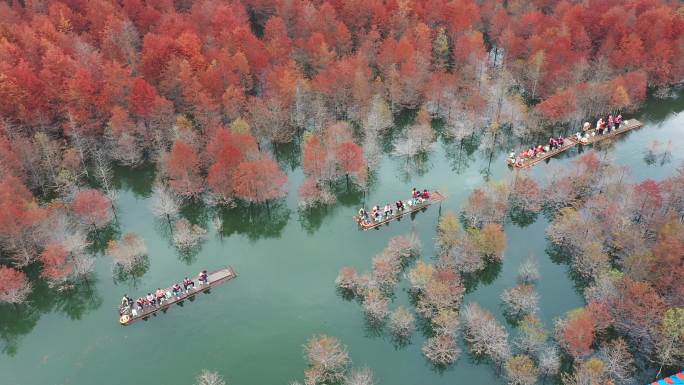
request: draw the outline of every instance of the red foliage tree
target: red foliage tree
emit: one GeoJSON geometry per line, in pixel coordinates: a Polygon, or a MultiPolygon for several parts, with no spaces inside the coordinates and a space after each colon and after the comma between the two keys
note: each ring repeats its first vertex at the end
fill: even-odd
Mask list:
{"type": "Polygon", "coordinates": [[[624,276],[618,283],[615,294],[611,299],[608,304],[614,319],[614,324],[617,330],[630,338],[635,349],[645,353],[652,352],[655,346],[655,337],[658,333],[667,305],[659,294],[648,283],[636,281],[624,276]]]}
{"type": "Polygon", "coordinates": [[[542,192],[537,182],[531,177],[524,175],[517,175],[512,184],[511,193],[509,197],[512,207],[518,210],[530,212],[536,212],[541,209],[542,199],[542,192]]]}
{"type": "Polygon", "coordinates": [[[646,58],[645,57],[645,52],[643,42],[637,33],[631,33],[621,38],[619,48],[614,51],[613,52],[610,58],[612,64],[618,68],[623,68],[627,70],[632,69],[639,68],[646,58]]]}
{"type": "Polygon", "coordinates": [[[580,358],[592,352],[592,345],[594,341],[595,322],[590,312],[583,309],[575,312],[570,315],[562,331],[562,343],[569,353],[576,359],[580,358]]]}
{"type": "Polygon", "coordinates": [[[335,155],[341,169],[347,177],[351,174],[357,173],[364,165],[363,152],[361,147],[350,141],[339,143],[335,151],[335,155]]]}
{"type": "Polygon", "coordinates": [[[651,268],[655,277],[653,281],[656,289],[672,306],[679,307],[684,307],[684,285],[682,285],[681,280],[684,275],[684,264],[682,264],[682,255],[684,255],[684,240],[681,236],[684,231],[683,226],[675,220],[666,223],[660,231],[659,237],[653,250],[654,263],[651,268]]]}
{"type": "Polygon", "coordinates": [[[303,161],[302,161],[304,172],[316,179],[322,179],[325,170],[327,159],[327,152],[318,135],[312,135],[307,137],[304,143],[303,150],[303,161]]]}
{"type": "Polygon", "coordinates": [[[577,100],[575,92],[570,89],[568,89],[551,96],[540,103],[536,107],[537,109],[544,118],[550,121],[565,121],[571,119],[577,108],[577,100]]]}
{"type": "Polygon", "coordinates": [[[637,221],[644,219],[648,221],[655,215],[656,211],[660,209],[663,201],[659,184],[652,179],[648,179],[636,185],[635,184],[633,191],[635,210],[637,214],[637,221]]]}
{"type": "Polygon", "coordinates": [[[292,40],[289,38],[287,28],[282,18],[274,15],[273,17],[269,18],[264,27],[264,38],[267,52],[272,63],[279,64],[288,60],[292,49],[292,40]]]}
{"type": "Polygon", "coordinates": [[[36,243],[40,238],[36,231],[39,224],[46,216],[46,211],[38,206],[32,194],[17,177],[9,175],[0,180],[0,239],[11,254],[15,262],[20,266],[27,265],[35,259],[35,249],[36,243]]]}
{"type": "Polygon", "coordinates": [[[24,177],[24,169],[21,161],[13,149],[10,140],[2,134],[2,126],[0,126],[0,177],[4,178],[7,175],[13,175],[17,177],[24,177]]]}
{"type": "Polygon", "coordinates": [[[212,192],[222,199],[226,200],[233,196],[233,175],[238,165],[247,158],[254,157],[258,154],[257,145],[255,139],[249,134],[237,134],[228,129],[222,128],[217,131],[207,147],[207,151],[214,162],[209,168],[207,178],[207,183],[212,192]]]}
{"type": "Polygon", "coordinates": [[[180,139],[177,139],[174,144],[166,160],[166,170],[169,177],[169,186],[180,196],[186,198],[193,198],[200,194],[203,190],[202,185],[203,180],[200,174],[200,160],[194,148],[180,139]]]}
{"type": "Polygon", "coordinates": [[[152,114],[154,105],[159,97],[154,87],[153,87],[146,81],[143,78],[139,77],[134,80],[129,98],[129,110],[133,113],[143,118],[147,118],[152,114]]]}
{"type": "Polygon", "coordinates": [[[40,257],[40,260],[43,266],[41,276],[53,282],[65,281],[74,270],[73,262],[69,258],[69,252],[60,244],[53,241],[48,244],[40,257]]]}
{"type": "Polygon", "coordinates": [[[31,290],[31,286],[25,274],[22,272],[6,266],[0,266],[0,302],[15,303],[20,303],[24,301],[31,290]]]}
{"type": "Polygon", "coordinates": [[[113,215],[110,198],[108,198],[99,191],[95,189],[85,189],[80,191],[76,194],[72,203],[72,210],[82,223],[91,226],[96,230],[104,227],[113,219],[113,215]]]}
{"type": "Polygon", "coordinates": [[[233,179],[235,194],[240,198],[250,202],[259,204],[284,196],[285,194],[284,186],[287,181],[287,176],[272,159],[260,159],[258,160],[244,162],[239,165],[236,170],[233,179]]]}

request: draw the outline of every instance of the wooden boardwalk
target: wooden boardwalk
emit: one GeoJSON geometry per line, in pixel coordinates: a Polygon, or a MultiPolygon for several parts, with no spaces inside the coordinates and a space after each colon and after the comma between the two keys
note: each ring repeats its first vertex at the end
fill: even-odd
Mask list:
{"type": "MultiPolygon", "coordinates": [[[[617,129],[602,135],[598,135],[591,136],[585,140],[584,139],[580,140],[573,136],[568,139],[578,144],[584,145],[588,145],[610,138],[631,130],[637,128],[642,127],[643,123],[636,119],[630,119],[624,121],[622,126],[617,129]]],[[[590,135],[597,130],[593,129],[589,131],[590,135]]]]}
{"type": "MultiPolygon", "coordinates": [[[[186,293],[178,297],[174,296],[166,301],[161,306],[148,306],[136,315],[124,315],[119,318],[120,324],[127,326],[139,320],[147,318],[161,311],[165,311],[174,304],[181,302],[189,298],[193,297],[197,294],[206,292],[212,288],[237,277],[237,275],[231,266],[227,266],[226,268],[219,269],[208,273],[208,283],[204,285],[199,285],[196,278],[194,279],[195,283],[195,289],[191,289],[186,293]]],[[[164,290],[167,291],[171,291],[171,287],[164,290]]]]}
{"type": "Polygon", "coordinates": [[[412,206],[411,209],[405,210],[402,211],[378,222],[372,222],[369,224],[363,224],[358,216],[353,216],[354,220],[364,232],[370,229],[376,228],[382,225],[398,219],[406,215],[426,208],[432,204],[443,201],[446,197],[439,192],[434,190],[431,194],[430,199],[420,204],[412,206]]]}
{"type": "Polygon", "coordinates": [[[509,163],[508,166],[520,169],[525,169],[533,166],[544,160],[548,159],[559,154],[576,145],[576,141],[566,140],[569,138],[565,138],[563,146],[557,149],[550,151],[546,152],[540,156],[532,158],[523,159],[521,164],[513,163],[509,163]]]}

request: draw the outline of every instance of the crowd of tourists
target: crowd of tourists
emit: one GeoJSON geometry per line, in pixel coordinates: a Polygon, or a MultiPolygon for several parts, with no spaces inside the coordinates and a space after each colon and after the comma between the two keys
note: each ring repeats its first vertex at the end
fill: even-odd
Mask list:
{"type": "Polygon", "coordinates": [[[614,116],[612,114],[605,117],[599,117],[594,127],[590,122],[585,122],[582,128],[582,131],[575,134],[576,138],[581,142],[586,142],[590,137],[598,135],[603,135],[618,129],[623,124],[623,119],[621,114],[614,116]]]}
{"type": "Polygon", "coordinates": [[[358,216],[358,220],[361,225],[368,226],[393,217],[397,215],[401,215],[405,210],[409,210],[414,206],[423,204],[426,201],[430,199],[430,192],[426,189],[420,190],[414,187],[411,193],[411,198],[405,201],[403,200],[398,200],[392,205],[389,203],[383,206],[377,205],[373,206],[370,212],[369,212],[363,207],[359,209],[358,216]]]}
{"type": "MultiPolygon", "coordinates": [[[[186,276],[181,282],[175,284],[169,288],[165,289],[158,288],[155,292],[150,292],[145,296],[141,296],[135,301],[126,294],[122,298],[119,310],[120,316],[131,316],[135,317],[142,313],[149,308],[155,308],[161,306],[175,298],[178,299],[189,294],[195,290],[195,282],[186,276]]],[[[200,287],[208,284],[208,275],[206,270],[202,270],[198,275],[197,280],[200,287]]]]}
{"type": "Polygon", "coordinates": [[[522,166],[525,161],[539,157],[540,157],[552,151],[562,148],[565,143],[565,139],[562,135],[556,138],[550,137],[547,145],[541,145],[533,146],[528,149],[524,150],[518,154],[511,152],[507,161],[509,165],[522,166]]]}
{"type": "MultiPolygon", "coordinates": [[[[584,122],[581,132],[575,133],[574,138],[581,143],[587,143],[590,137],[598,135],[603,135],[620,128],[623,123],[623,118],[621,114],[613,115],[612,114],[605,117],[599,117],[594,127],[590,122],[584,122]]],[[[565,143],[565,138],[560,136],[557,138],[551,137],[546,145],[540,145],[534,146],[519,153],[511,152],[508,157],[507,163],[512,166],[516,166],[520,167],[524,165],[526,161],[547,155],[548,153],[562,148],[565,143]]]]}

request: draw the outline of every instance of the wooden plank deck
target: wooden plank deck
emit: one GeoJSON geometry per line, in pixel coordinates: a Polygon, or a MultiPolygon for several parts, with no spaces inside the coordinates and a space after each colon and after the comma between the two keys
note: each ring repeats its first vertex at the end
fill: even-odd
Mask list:
{"type": "Polygon", "coordinates": [[[432,204],[443,201],[446,197],[439,192],[435,191],[431,193],[431,198],[421,204],[415,205],[409,210],[405,210],[400,213],[391,216],[379,222],[373,222],[369,225],[363,225],[358,216],[353,216],[354,220],[364,232],[370,229],[376,228],[382,225],[398,219],[406,215],[426,208],[432,204]]]}
{"type": "Polygon", "coordinates": [[[550,158],[559,154],[576,145],[576,141],[566,140],[569,138],[565,138],[563,146],[559,148],[545,153],[541,156],[530,159],[523,159],[523,163],[519,165],[514,163],[513,164],[509,163],[508,165],[515,168],[522,169],[526,169],[533,166],[542,161],[550,158]]]}
{"type": "MultiPolygon", "coordinates": [[[[578,140],[575,136],[571,136],[569,139],[574,142],[578,144],[585,145],[589,145],[618,135],[636,128],[642,127],[643,123],[636,119],[629,119],[625,120],[622,126],[616,130],[600,135],[590,136],[586,141],[582,140],[578,140]]],[[[597,131],[593,129],[587,132],[591,133],[597,131]]]]}
{"type": "MultiPolygon", "coordinates": [[[[186,293],[178,297],[173,297],[160,306],[148,306],[135,316],[121,316],[119,320],[120,324],[126,326],[131,324],[139,320],[147,318],[159,312],[168,309],[174,304],[181,302],[189,298],[193,297],[197,294],[206,292],[212,288],[237,277],[237,275],[231,266],[227,266],[226,268],[219,269],[208,273],[208,284],[200,286],[198,282],[196,282],[195,289],[191,289],[186,293]]],[[[164,290],[166,291],[170,291],[171,287],[164,290]]],[[[196,277],[193,281],[197,281],[196,277]]]]}

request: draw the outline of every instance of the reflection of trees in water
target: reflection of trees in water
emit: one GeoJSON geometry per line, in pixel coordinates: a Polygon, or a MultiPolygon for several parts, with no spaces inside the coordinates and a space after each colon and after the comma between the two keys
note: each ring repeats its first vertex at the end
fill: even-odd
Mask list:
{"type": "Polygon", "coordinates": [[[538,213],[533,211],[529,211],[519,208],[514,207],[509,210],[509,217],[513,223],[517,225],[522,228],[526,227],[535,222],[538,216],[538,213]]]}
{"type": "Polygon", "coordinates": [[[156,163],[147,162],[136,167],[131,167],[115,165],[112,167],[113,177],[113,187],[119,190],[131,191],[138,197],[149,197],[152,192],[152,187],[156,177],[157,171],[156,163]]]}
{"type": "Polygon", "coordinates": [[[483,130],[479,138],[479,148],[482,152],[483,157],[488,164],[480,170],[480,173],[487,182],[491,176],[491,168],[493,159],[500,153],[507,153],[512,149],[516,148],[518,139],[513,134],[511,124],[506,124],[501,126],[491,126],[483,130]]]}
{"type": "Polygon", "coordinates": [[[301,226],[309,235],[313,235],[321,226],[324,218],[336,211],[334,206],[329,206],[321,206],[302,208],[298,209],[298,220],[301,226]]]}
{"type": "Polygon", "coordinates": [[[240,203],[232,208],[222,208],[218,209],[217,214],[221,220],[221,227],[218,231],[220,236],[230,236],[233,234],[238,234],[245,235],[250,241],[254,241],[264,238],[276,238],[280,237],[282,231],[288,222],[291,212],[284,200],[276,200],[268,203],[268,205],[251,205],[240,203]]]}
{"type": "Polygon", "coordinates": [[[656,165],[663,166],[671,162],[672,158],[672,141],[670,140],[665,144],[661,143],[655,139],[649,146],[649,147],[644,153],[644,161],[648,166],[656,165]]]}
{"type": "MultiPolygon", "coordinates": [[[[332,205],[321,205],[313,207],[301,207],[298,211],[298,220],[302,228],[310,235],[314,234],[322,225],[326,217],[331,217],[331,215],[340,209],[345,210],[350,207],[357,208],[361,206],[367,192],[356,185],[348,185],[345,183],[337,183],[332,186],[331,191],[336,196],[336,203],[332,205]]],[[[369,179],[368,190],[377,178],[373,176],[369,179]]],[[[353,213],[357,212],[354,209],[353,213]]]]}
{"type": "Polygon", "coordinates": [[[575,291],[578,296],[583,297],[585,289],[592,283],[587,279],[582,277],[571,268],[572,256],[565,250],[561,247],[550,242],[547,237],[548,243],[545,252],[553,263],[560,265],[567,265],[567,275],[572,280],[575,291]]]}
{"type": "Polygon", "coordinates": [[[96,282],[94,278],[74,286],[67,290],[59,291],[49,287],[47,282],[39,278],[39,270],[34,267],[27,271],[33,285],[33,290],[24,304],[16,305],[0,304],[0,348],[4,354],[12,356],[17,353],[21,337],[30,333],[37,324],[42,314],[55,311],[65,314],[70,320],[80,320],[87,313],[100,307],[104,301],[97,290],[96,282]]]}
{"type": "Polygon", "coordinates": [[[68,316],[71,320],[79,320],[87,312],[98,308],[102,305],[103,299],[98,293],[95,284],[81,284],[72,287],[71,289],[61,293],[57,293],[56,300],[56,308],[58,309],[68,316]]]}
{"type": "Polygon", "coordinates": [[[503,263],[501,262],[488,262],[485,268],[479,271],[473,273],[469,273],[463,274],[463,283],[466,289],[466,293],[470,293],[476,290],[480,284],[487,285],[491,284],[498,276],[501,272],[503,263]]]}
{"type": "Polygon", "coordinates": [[[355,186],[343,184],[337,184],[334,189],[333,192],[335,195],[339,204],[347,207],[354,206],[358,206],[362,202],[364,195],[364,191],[355,186]]]}
{"type": "Polygon", "coordinates": [[[157,234],[163,239],[169,243],[169,245],[173,245],[173,222],[165,217],[155,217],[153,221],[153,226],[157,234]]]}
{"type": "Polygon", "coordinates": [[[0,347],[3,353],[12,356],[17,353],[21,336],[26,335],[34,328],[40,318],[42,312],[31,304],[25,303],[26,304],[16,305],[4,304],[0,305],[0,347]]]}
{"type": "Polygon", "coordinates": [[[641,121],[648,122],[661,122],[667,119],[671,114],[681,112],[684,108],[684,86],[677,87],[674,87],[673,94],[674,97],[666,98],[665,99],[651,96],[646,98],[634,115],[639,116],[641,121]]]}
{"type": "Polygon", "coordinates": [[[166,241],[168,245],[176,249],[179,260],[189,265],[190,264],[195,261],[198,254],[207,238],[206,235],[200,238],[197,243],[189,247],[178,247],[174,241],[174,222],[169,221],[166,217],[158,217],[154,219],[153,225],[157,233],[162,239],[166,241]]]}
{"type": "Polygon", "coordinates": [[[293,142],[281,144],[273,144],[273,152],[274,158],[281,168],[286,171],[288,170],[293,171],[299,167],[301,163],[301,145],[299,142],[300,137],[297,137],[293,142]]]}
{"type": "Polygon", "coordinates": [[[88,246],[87,251],[93,254],[104,254],[107,247],[109,241],[118,239],[122,236],[120,225],[117,221],[113,221],[104,228],[96,231],[91,231],[88,237],[88,239],[92,241],[92,245],[88,246]]]}
{"type": "Polygon", "coordinates": [[[179,216],[188,220],[192,224],[196,224],[203,228],[208,228],[212,218],[215,214],[215,210],[213,206],[208,205],[201,201],[197,200],[193,200],[183,205],[179,212],[179,216]]]}
{"type": "Polygon", "coordinates": [[[201,250],[204,242],[201,240],[196,244],[191,247],[186,247],[182,248],[176,247],[176,250],[178,254],[178,258],[187,265],[190,265],[196,260],[197,256],[201,250]]]}
{"type": "Polygon", "coordinates": [[[403,182],[408,182],[415,176],[419,177],[425,175],[430,170],[431,166],[430,157],[428,152],[423,152],[413,156],[403,156],[397,157],[402,160],[396,163],[400,177],[403,182]]]}
{"type": "Polygon", "coordinates": [[[473,136],[469,136],[469,137],[457,140],[449,137],[444,137],[443,142],[443,147],[446,159],[448,160],[451,168],[456,174],[460,174],[468,168],[470,162],[471,162],[475,159],[474,154],[478,147],[477,139],[473,136]]]}
{"type": "Polygon", "coordinates": [[[120,265],[116,264],[112,266],[113,274],[113,279],[116,284],[124,283],[137,289],[139,281],[149,269],[150,265],[149,256],[145,254],[143,257],[139,258],[133,266],[128,269],[124,268],[120,265]]]}

